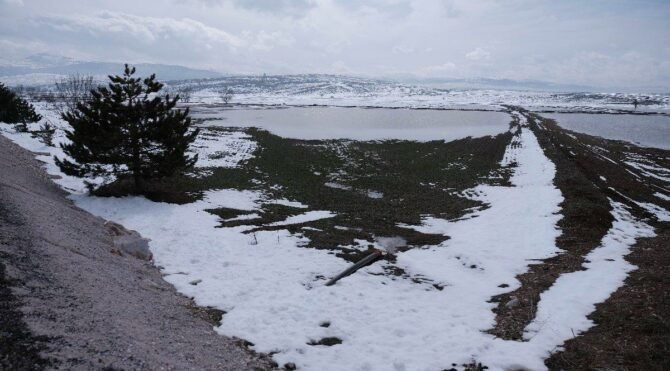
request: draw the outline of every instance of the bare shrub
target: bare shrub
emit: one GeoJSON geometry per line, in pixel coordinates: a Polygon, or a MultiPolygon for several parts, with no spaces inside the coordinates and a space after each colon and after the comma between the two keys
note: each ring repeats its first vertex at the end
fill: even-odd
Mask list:
{"type": "Polygon", "coordinates": [[[55,82],[54,101],[55,108],[61,113],[72,111],[75,111],[78,103],[89,101],[91,96],[91,91],[95,88],[93,76],[87,75],[74,74],[62,78],[55,82]]]}
{"type": "Polygon", "coordinates": [[[216,91],[224,104],[228,104],[232,99],[234,95],[234,93],[232,89],[228,87],[223,87],[221,88],[216,91]]]}
{"type": "Polygon", "coordinates": [[[175,92],[183,102],[187,103],[191,102],[193,92],[195,90],[193,86],[189,85],[182,85],[175,88],[175,92]]]}

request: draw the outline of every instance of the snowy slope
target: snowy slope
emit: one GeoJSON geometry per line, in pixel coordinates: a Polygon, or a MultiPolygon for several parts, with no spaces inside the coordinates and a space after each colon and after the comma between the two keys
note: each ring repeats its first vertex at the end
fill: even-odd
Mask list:
{"type": "Polygon", "coordinates": [[[633,110],[633,101],[637,99],[640,104],[637,111],[670,113],[670,94],[594,93],[568,92],[564,93],[497,89],[465,89],[461,87],[447,88],[440,88],[373,79],[334,75],[278,75],[276,76],[234,76],[217,79],[178,82],[174,84],[192,86],[195,90],[193,101],[204,103],[220,103],[221,99],[218,92],[222,89],[231,89],[234,93],[233,102],[248,104],[329,105],[430,108],[456,108],[492,109],[504,104],[522,106],[540,110],[560,111],[613,112],[633,110]]]}

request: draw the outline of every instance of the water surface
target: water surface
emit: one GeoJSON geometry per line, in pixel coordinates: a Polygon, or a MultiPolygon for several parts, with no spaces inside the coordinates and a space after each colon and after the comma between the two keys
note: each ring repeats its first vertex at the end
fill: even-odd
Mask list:
{"type": "Polygon", "coordinates": [[[572,113],[540,113],[541,116],[557,120],[559,125],[567,129],[591,135],[599,136],[607,139],[622,140],[644,147],[652,147],[666,149],[670,149],[670,116],[660,115],[602,114],[572,113]]]}
{"type": "Polygon", "coordinates": [[[510,117],[506,112],[481,111],[431,110],[373,108],[311,107],[297,107],[253,109],[226,108],[211,106],[194,106],[191,111],[194,118],[204,120],[204,126],[227,126],[260,127],[283,137],[301,139],[333,139],[378,140],[392,139],[421,141],[440,140],[450,141],[467,137],[493,136],[504,132],[509,129],[510,117]]]}

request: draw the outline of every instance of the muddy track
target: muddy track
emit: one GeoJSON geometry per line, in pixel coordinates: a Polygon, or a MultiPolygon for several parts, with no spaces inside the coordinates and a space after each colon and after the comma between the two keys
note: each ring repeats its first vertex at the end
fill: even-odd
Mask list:
{"type": "Polygon", "coordinates": [[[562,145],[560,131],[539,130],[535,122],[536,118],[524,112],[529,121],[530,127],[535,134],[546,155],[556,166],[555,184],[561,191],[564,197],[561,207],[563,216],[558,225],[563,232],[556,242],[558,247],[566,252],[529,266],[529,272],[516,277],[523,284],[515,291],[494,297],[491,301],[498,302],[496,310],[496,325],[490,333],[507,340],[521,340],[524,328],[534,319],[541,293],[551,287],[557,278],[562,274],[581,270],[585,255],[598,246],[600,241],[612,224],[611,208],[606,196],[591,180],[595,175],[590,173],[569,155],[570,149],[562,145]],[[506,305],[515,298],[517,305],[510,306],[506,305]]]}
{"type": "Polygon", "coordinates": [[[670,369],[670,324],[666,315],[670,312],[670,276],[669,271],[670,253],[668,249],[670,230],[669,223],[659,222],[647,211],[634,202],[652,202],[670,210],[670,203],[653,195],[660,190],[668,190],[668,184],[627,165],[631,159],[642,159],[649,165],[669,168],[670,152],[661,150],[635,147],[624,142],[607,140],[564,130],[554,122],[524,111],[546,155],[556,164],[557,173],[555,183],[566,200],[561,204],[563,217],[559,224],[563,234],[555,242],[565,253],[530,266],[528,272],[517,277],[523,285],[513,292],[492,298],[499,303],[496,311],[497,326],[490,332],[504,339],[522,340],[523,330],[535,316],[537,303],[541,293],[550,287],[561,274],[583,269],[584,256],[597,247],[612,223],[608,198],[626,204],[638,218],[644,219],[655,227],[658,237],[639,240],[626,260],[640,268],[630,274],[624,285],[605,302],[598,305],[596,311],[590,317],[597,326],[567,342],[564,351],[555,353],[546,361],[550,369],[670,369]],[[515,297],[519,303],[512,307],[505,305],[515,297]]]}

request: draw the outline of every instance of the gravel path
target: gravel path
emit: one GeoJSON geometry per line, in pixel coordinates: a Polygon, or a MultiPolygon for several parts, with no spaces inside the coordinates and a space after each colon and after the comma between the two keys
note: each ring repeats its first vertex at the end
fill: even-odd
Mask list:
{"type": "Polygon", "coordinates": [[[51,181],[31,154],[0,135],[0,369],[59,369],[82,370],[102,369],[229,370],[263,370],[272,368],[270,362],[246,351],[235,340],[217,335],[204,309],[193,307],[190,300],[177,294],[173,288],[161,278],[159,271],[149,263],[115,251],[111,236],[103,220],[75,207],[62,191],[51,181]]]}

